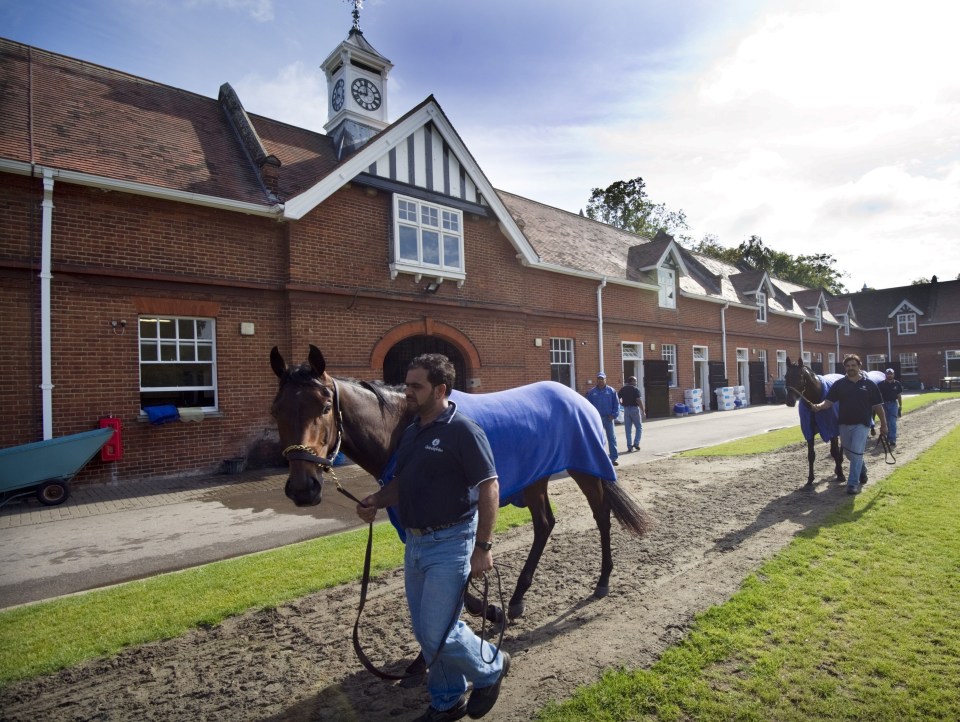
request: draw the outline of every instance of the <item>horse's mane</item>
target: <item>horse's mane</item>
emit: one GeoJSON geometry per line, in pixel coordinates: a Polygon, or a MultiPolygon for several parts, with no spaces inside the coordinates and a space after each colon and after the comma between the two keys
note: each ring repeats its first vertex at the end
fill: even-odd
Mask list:
{"type": "Polygon", "coordinates": [[[388,385],[377,382],[358,381],[350,379],[349,382],[359,386],[373,393],[377,399],[382,413],[386,408],[393,412],[403,411],[400,408],[400,400],[404,398],[401,387],[388,385]]]}

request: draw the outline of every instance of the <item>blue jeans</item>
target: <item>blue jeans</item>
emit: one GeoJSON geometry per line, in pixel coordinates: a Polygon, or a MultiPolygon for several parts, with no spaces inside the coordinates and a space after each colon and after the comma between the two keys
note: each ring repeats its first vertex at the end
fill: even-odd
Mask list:
{"type": "Polygon", "coordinates": [[[618,453],[616,440],[614,420],[608,416],[603,416],[601,417],[604,430],[606,434],[608,445],[608,452],[611,459],[616,460],[619,454],[618,453]]]}
{"type": "Polygon", "coordinates": [[[884,402],[883,406],[886,417],[888,431],[887,438],[892,443],[896,443],[899,405],[895,399],[894,401],[884,402]]]}
{"type": "Polygon", "coordinates": [[[475,514],[472,520],[425,536],[406,535],[405,558],[405,587],[414,635],[429,666],[427,684],[432,706],[438,710],[447,710],[455,705],[468,688],[468,681],[479,687],[489,686],[498,681],[504,660],[491,643],[482,640],[459,618],[462,607],[462,595],[470,570],[470,558],[474,547],[477,519],[475,514]]]}
{"type": "Polygon", "coordinates": [[[624,422],[626,437],[626,443],[628,452],[634,446],[639,446],[642,433],[642,421],[639,406],[624,406],[624,422]],[[635,436],[633,441],[631,441],[631,433],[635,427],[635,436]]]}
{"type": "Polygon", "coordinates": [[[870,429],[866,426],[858,424],[852,425],[841,424],[838,429],[844,453],[850,464],[847,479],[848,488],[858,488],[861,471],[865,468],[864,453],[870,429]]]}

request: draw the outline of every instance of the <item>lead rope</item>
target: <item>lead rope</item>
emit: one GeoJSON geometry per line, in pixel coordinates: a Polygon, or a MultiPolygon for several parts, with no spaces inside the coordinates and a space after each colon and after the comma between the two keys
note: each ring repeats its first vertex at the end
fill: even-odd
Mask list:
{"type": "Polygon", "coordinates": [[[880,434],[876,446],[882,446],[884,453],[884,462],[889,465],[894,465],[897,461],[894,453],[886,435],[880,434]],[[888,458],[893,460],[888,462],[888,458]]]}
{"type": "MultiPolygon", "coordinates": [[[[373,531],[373,522],[368,524],[368,534],[361,585],[360,600],[352,635],[354,650],[360,662],[369,672],[382,679],[392,681],[400,681],[420,676],[419,672],[396,675],[384,672],[376,667],[370,660],[363,650],[359,640],[359,624],[365,604],[369,585],[372,553],[373,531]]],[[[445,644],[450,631],[458,620],[466,591],[470,584],[469,576],[460,594],[459,600],[454,609],[454,615],[449,624],[445,635],[433,658],[423,666],[427,670],[438,658],[445,644]]],[[[334,475],[333,477],[337,484],[337,490],[358,504],[363,505],[360,501],[340,484],[334,475]]],[[[486,663],[492,663],[498,656],[504,632],[505,624],[501,627],[500,637],[496,646],[493,660],[486,663]]],[[[487,603],[487,577],[485,574],[483,604],[485,610],[487,603]]],[[[482,637],[483,625],[481,631],[481,658],[483,658],[482,637]]],[[[497,572],[498,582],[499,586],[499,572],[497,572]]],[[[503,603],[501,588],[501,605],[503,603]]],[[[486,620],[484,616],[484,625],[486,620]]]]}

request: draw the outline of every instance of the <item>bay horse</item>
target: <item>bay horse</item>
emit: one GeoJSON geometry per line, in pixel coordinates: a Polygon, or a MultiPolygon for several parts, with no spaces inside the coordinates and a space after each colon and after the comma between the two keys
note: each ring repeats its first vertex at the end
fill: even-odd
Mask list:
{"type": "MultiPolygon", "coordinates": [[[[488,394],[467,394],[453,390],[451,399],[483,428],[490,441],[499,478],[501,506],[511,502],[529,508],[534,530],[533,542],[507,609],[510,618],[519,618],[524,612],[524,598],[555,522],[547,490],[549,475],[565,469],[586,497],[600,533],[601,551],[600,575],[593,593],[598,599],[608,595],[612,566],[610,514],[630,533],[642,537],[649,528],[649,517],[615,480],[616,476],[606,451],[601,420],[593,406],[573,390],[554,382],[542,382],[521,388],[531,390],[521,406],[513,390],[488,394]],[[558,456],[546,463],[552,467],[537,466],[538,448],[554,449],[558,456]],[[555,403],[535,403],[549,397],[563,400],[555,403]],[[561,423],[565,415],[573,416],[570,427],[561,423]],[[578,430],[565,435],[564,428],[578,430]]],[[[339,450],[383,484],[403,431],[414,419],[400,388],[329,376],[322,351],[310,344],[307,363],[288,367],[276,347],[271,350],[270,364],[280,383],[271,409],[290,469],[284,492],[299,507],[321,503],[323,480],[339,450]]],[[[502,613],[492,606],[484,611],[480,601],[470,596],[465,604],[472,614],[484,613],[492,621],[502,621],[502,613]]]]}
{"type": "Polygon", "coordinates": [[[788,356],[786,360],[787,370],[784,378],[786,389],[786,405],[793,408],[797,403],[798,399],[802,401],[798,408],[802,432],[807,443],[808,471],[807,487],[812,487],[814,482],[815,440],[818,432],[823,440],[830,442],[830,453],[834,460],[836,479],[840,482],[846,481],[842,466],[843,456],[839,434],[838,405],[819,412],[813,412],[809,406],[823,400],[827,390],[826,379],[831,383],[843,376],[839,374],[833,374],[826,377],[818,376],[800,360],[792,365],[788,356]]]}

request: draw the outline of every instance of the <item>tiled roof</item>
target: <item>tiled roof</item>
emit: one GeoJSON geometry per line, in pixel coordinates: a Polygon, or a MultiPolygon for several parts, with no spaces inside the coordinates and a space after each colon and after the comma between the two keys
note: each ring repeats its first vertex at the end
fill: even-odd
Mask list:
{"type": "Polygon", "coordinates": [[[897,310],[903,302],[909,303],[922,313],[917,322],[921,324],[938,323],[960,323],[960,280],[957,280],[864,291],[839,297],[850,300],[853,305],[859,325],[865,328],[879,328],[896,325],[896,318],[890,318],[890,314],[897,310]]]}
{"type": "Polygon", "coordinates": [[[548,206],[498,189],[498,195],[530,243],[544,262],[620,280],[627,280],[628,257],[631,248],[650,239],[572,213],[548,206]]]}
{"type": "MultiPolygon", "coordinates": [[[[0,79],[3,95],[3,121],[0,125],[0,157],[49,167],[237,201],[269,204],[268,194],[217,100],[0,38],[0,79]]],[[[257,116],[250,116],[267,149],[280,160],[280,197],[287,197],[337,165],[327,137],[257,116]]]]}

